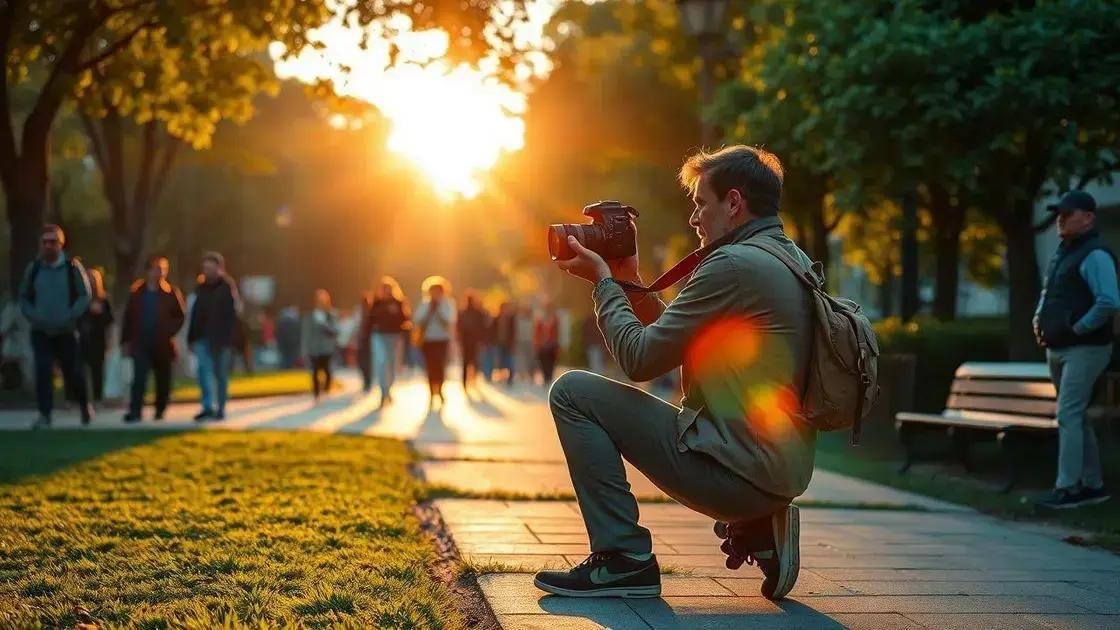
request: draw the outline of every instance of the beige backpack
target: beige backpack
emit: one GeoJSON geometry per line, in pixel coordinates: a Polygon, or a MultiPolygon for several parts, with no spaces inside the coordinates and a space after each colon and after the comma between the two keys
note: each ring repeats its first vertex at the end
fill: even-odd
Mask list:
{"type": "Polygon", "coordinates": [[[778,244],[760,238],[747,240],[746,244],[764,250],[783,262],[806,287],[813,297],[814,323],[808,371],[801,403],[801,415],[820,431],[834,431],[852,428],[852,444],[858,444],[862,422],[870,411],[880,392],[877,377],[878,342],[870,323],[858,304],[850,300],[831,296],[826,293],[817,275],[807,270],[778,244]]]}

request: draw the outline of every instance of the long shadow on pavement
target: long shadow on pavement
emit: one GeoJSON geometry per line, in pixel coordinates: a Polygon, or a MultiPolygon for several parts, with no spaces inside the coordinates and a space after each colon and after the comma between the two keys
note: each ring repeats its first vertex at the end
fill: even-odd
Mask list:
{"type": "Polygon", "coordinates": [[[26,477],[49,474],[63,468],[118,450],[126,449],[183,433],[178,431],[95,430],[50,430],[5,432],[0,443],[0,484],[13,483],[26,477]]]}
{"type": "Polygon", "coordinates": [[[506,417],[504,413],[490,401],[482,391],[477,391],[472,394],[465,395],[465,399],[469,407],[477,414],[484,417],[497,419],[506,417]]]}
{"type": "Polygon", "coordinates": [[[538,600],[540,608],[553,615],[585,618],[604,627],[616,628],[633,627],[651,627],[655,629],[713,629],[768,628],[841,629],[846,627],[830,617],[796,601],[786,600],[776,604],[760,597],[745,598],[731,597],[708,598],[632,599],[595,599],[548,596],[538,600]]]}

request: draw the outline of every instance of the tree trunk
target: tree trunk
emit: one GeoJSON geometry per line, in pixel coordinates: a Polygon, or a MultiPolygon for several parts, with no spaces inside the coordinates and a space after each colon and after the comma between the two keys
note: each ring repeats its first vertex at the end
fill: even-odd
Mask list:
{"type": "Polygon", "coordinates": [[[964,227],[965,211],[961,204],[953,204],[949,192],[936,185],[930,187],[930,196],[935,242],[936,287],[932,314],[940,321],[953,321],[957,313],[957,295],[959,286],[960,246],[960,235],[964,227]]]}
{"type": "Polygon", "coordinates": [[[810,256],[813,260],[821,262],[827,274],[829,270],[830,259],[829,238],[831,231],[826,222],[824,203],[824,197],[822,194],[814,203],[810,226],[812,231],[810,242],[812,249],[810,256]]]}
{"type": "Polygon", "coordinates": [[[13,296],[17,292],[24,273],[27,267],[36,256],[38,249],[38,240],[46,207],[46,183],[45,178],[39,182],[20,180],[13,186],[5,191],[10,242],[8,282],[13,296]]]}
{"type": "Polygon", "coordinates": [[[917,226],[918,227],[916,195],[914,191],[909,191],[903,195],[901,202],[902,214],[900,253],[902,271],[900,315],[904,321],[910,321],[920,308],[917,226]]]}
{"type": "Polygon", "coordinates": [[[1031,223],[1032,209],[1029,202],[1017,201],[1015,209],[1011,214],[1011,220],[1003,222],[1003,230],[1007,239],[1007,264],[1009,279],[1009,360],[1014,361],[1039,361],[1042,354],[1035,341],[1033,331],[1033,316],[1041,288],[1036,253],[1035,232],[1031,223]]]}
{"type": "Polygon", "coordinates": [[[883,283],[878,287],[879,291],[880,313],[882,318],[887,318],[893,315],[893,306],[894,298],[893,289],[894,277],[889,272],[889,268],[883,275],[883,283]]]}

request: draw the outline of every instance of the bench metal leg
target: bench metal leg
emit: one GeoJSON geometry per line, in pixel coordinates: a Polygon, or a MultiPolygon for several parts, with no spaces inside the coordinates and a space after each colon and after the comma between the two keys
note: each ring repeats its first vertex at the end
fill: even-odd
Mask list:
{"type": "Polygon", "coordinates": [[[902,466],[898,469],[899,474],[904,474],[909,470],[915,459],[914,450],[914,427],[908,423],[898,422],[896,425],[896,430],[903,449],[904,460],[902,466]]]}
{"type": "Polygon", "coordinates": [[[955,455],[967,473],[972,473],[973,469],[970,456],[970,447],[973,437],[971,431],[966,427],[948,427],[948,435],[952,443],[955,455]]]}
{"type": "Polygon", "coordinates": [[[1006,468],[1006,478],[1005,485],[999,490],[1003,493],[1008,493],[1013,489],[1017,482],[1019,474],[1019,459],[1020,451],[1019,436],[1013,431],[1006,430],[1000,432],[997,436],[997,440],[1000,445],[1006,468]]]}

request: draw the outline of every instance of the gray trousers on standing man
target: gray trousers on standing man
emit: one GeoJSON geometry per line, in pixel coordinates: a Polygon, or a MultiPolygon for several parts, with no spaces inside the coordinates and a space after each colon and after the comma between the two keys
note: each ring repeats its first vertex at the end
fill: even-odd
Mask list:
{"type": "Polygon", "coordinates": [[[1079,486],[1094,489],[1104,486],[1097,438],[1091,420],[1086,417],[1086,411],[1091,401],[1096,383],[1109,364],[1113,349],[1110,345],[1083,345],[1047,350],[1047,358],[1053,382],[1058,392],[1057,411],[1059,442],[1058,474],[1055,487],[1075,489],[1079,486]]]}

